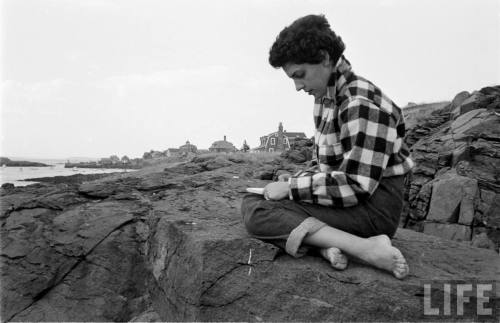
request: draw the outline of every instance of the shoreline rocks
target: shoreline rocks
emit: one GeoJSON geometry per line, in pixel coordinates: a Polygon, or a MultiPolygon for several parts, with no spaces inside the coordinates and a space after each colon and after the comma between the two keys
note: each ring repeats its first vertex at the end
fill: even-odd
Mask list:
{"type": "MultiPolygon", "coordinates": [[[[260,179],[259,174],[268,161],[263,162],[248,154],[210,156],[183,163],[150,167],[132,173],[118,174],[77,185],[67,184],[37,184],[11,190],[0,190],[2,200],[0,217],[2,274],[2,318],[6,321],[325,321],[425,320],[422,310],[422,282],[430,280],[496,280],[500,275],[499,256],[492,250],[475,248],[463,242],[451,241],[399,228],[393,243],[401,249],[410,264],[411,274],[401,282],[385,272],[352,262],[346,271],[336,271],[314,252],[296,260],[272,245],[249,237],[241,223],[240,204],[246,187],[261,187],[270,181],[260,179]]],[[[279,159],[273,162],[273,176],[283,169],[297,167],[279,159]]],[[[465,308],[470,313],[475,303],[471,301],[465,308]]],[[[497,296],[495,306],[500,306],[497,296]]]]}

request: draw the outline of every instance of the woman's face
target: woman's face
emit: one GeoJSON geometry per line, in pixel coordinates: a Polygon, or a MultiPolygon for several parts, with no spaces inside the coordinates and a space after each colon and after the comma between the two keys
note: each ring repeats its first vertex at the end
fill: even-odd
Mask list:
{"type": "Polygon", "coordinates": [[[289,77],[294,81],[297,92],[298,91],[302,90],[310,95],[312,95],[317,99],[323,97],[327,91],[327,86],[330,76],[333,71],[332,66],[328,58],[322,62],[317,64],[312,64],[306,63],[300,64],[288,63],[283,66],[283,69],[287,75],[289,77]]]}

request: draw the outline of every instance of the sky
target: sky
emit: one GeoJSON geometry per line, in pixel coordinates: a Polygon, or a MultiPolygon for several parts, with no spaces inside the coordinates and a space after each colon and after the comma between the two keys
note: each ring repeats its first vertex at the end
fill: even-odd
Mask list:
{"type": "Polygon", "coordinates": [[[113,155],[139,157],[146,151],[180,147],[188,140],[200,149],[208,149],[213,142],[225,137],[239,149],[245,139],[252,148],[259,145],[259,137],[276,131],[281,121],[286,131],[313,134],[312,97],[297,90],[282,70],[272,68],[268,62],[268,52],[278,33],[297,18],[310,14],[324,14],[334,31],[341,36],[346,45],[345,55],[351,63],[355,72],[376,84],[402,108],[409,102],[426,103],[453,99],[458,92],[478,90],[484,86],[500,84],[500,0],[167,0],[2,0],[0,9],[1,29],[0,44],[1,110],[0,155],[9,157],[62,158],[81,156],[98,158],[113,155]]]}

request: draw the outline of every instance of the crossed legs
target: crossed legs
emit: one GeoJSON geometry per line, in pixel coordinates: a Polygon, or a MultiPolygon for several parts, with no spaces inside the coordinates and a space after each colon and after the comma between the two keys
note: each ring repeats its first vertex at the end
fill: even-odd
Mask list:
{"type": "Polygon", "coordinates": [[[332,267],[341,270],[346,268],[347,264],[347,259],[342,252],[360,261],[381,269],[391,272],[396,278],[401,279],[405,277],[409,272],[409,268],[404,257],[398,248],[392,246],[391,241],[387,235],[379,235],[367,238],[362,238],[329,226],[323,226],[321,229],[311,234],[306,235],[303,241],[307,244],[321,248],[320,252],[323,257],[330,261],[332,267]]]}
{"type": "Polygon", "coordinates": [[[390,272],[397,278],[404,278],[409,272],[407,263],[400,251],[392,245],[390,238],[396,231],[402,206],[402,193],[403,177],[395,177],[381,180],[379,187],[368,202],[354,207],[334,209],[317,205],[296,202],[288,200],[268,201],[257,195],[251,194],[244,197],[241,210],[247,231],[253,236],[260,239],[270,241],[286,249],[289,254],[296,256],[302,253],[304,244],[320,248],[320,254],[329,261],[333,267],[340,270],[347,267],[347,259],[346,254],[350,258],[390,272]]]}

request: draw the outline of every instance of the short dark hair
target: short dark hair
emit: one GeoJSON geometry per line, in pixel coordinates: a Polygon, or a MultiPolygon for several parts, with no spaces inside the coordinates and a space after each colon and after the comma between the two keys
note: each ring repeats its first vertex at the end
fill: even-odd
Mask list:
{"type": "Polygon", "coordinates": [[[278,68],[282,67],[288,63],[301,64],[305,63],[314,64],[320,63],[324,59],[324,55],[322,51],[326,51],[335,65],[342,55],[345,48],[342,38],[338,36],[331,30],[330,25],[324,15],[307,15],[296,20],[289,26],[284,28],[279,34],[270,50],[269,62],[273,67],[278,68]]]}

